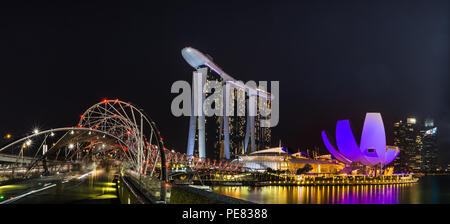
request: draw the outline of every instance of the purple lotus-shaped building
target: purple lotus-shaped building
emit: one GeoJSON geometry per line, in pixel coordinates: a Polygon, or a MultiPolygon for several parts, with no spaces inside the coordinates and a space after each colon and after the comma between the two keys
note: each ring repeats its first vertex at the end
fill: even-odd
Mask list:
{"type": "Polygon", "coordinates": [[[357,144],[354,136],[350,127],[349,120],[341,120],[337,122],[336,131],[336,142],[338,150],[331,144],[324,130],[322,133],[322,138],[325,145],[329,152],[338,160],[349,166],[352,162],[359,162],[364,165],[369,166],[381,165],[384,166],[390,163],[398,156],[399,152],[398,147],[386,146],[386,140],[385,131],[382,118],[380,113],[367,113],[365,119],[361,137],[361,141],[359,147],[357,144]]]}

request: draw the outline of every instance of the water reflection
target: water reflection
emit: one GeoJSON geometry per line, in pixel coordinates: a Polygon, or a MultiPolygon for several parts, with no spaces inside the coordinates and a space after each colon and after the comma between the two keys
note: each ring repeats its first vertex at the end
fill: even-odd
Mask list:
{"type": "Polygon", "coordinates": [[[213,187],[214,191],[225,195],[258,203],[271,204],[396,204],[403,203],[407,204],[428,203],[450,203],[450,176],[428,176],[421,179],[419,183],[413,184],[370,185],[342,186],[272,186],[258,187],[240,186],[236,187],[228,186],[223,186],[213,187]]]}

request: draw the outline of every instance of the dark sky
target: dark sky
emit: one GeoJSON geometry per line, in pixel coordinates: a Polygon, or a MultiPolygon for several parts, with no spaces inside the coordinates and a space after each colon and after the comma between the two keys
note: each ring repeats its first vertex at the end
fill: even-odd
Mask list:
{"type": "Polygon", "coordinates": [[[420,119],[432,116],[440,129],[440,149],[446,161],[450,156],[449,38],[449,4],[447,0],[420,1],[406,0],[399,1],[226,1],[222,3],[207,1],[183,1],[141,4],[119,3],[86,4],[76,3],[62,3],[54,5],[27,4],[19,5],[3,5],[0,9],[0,62],[2,109],[0,113],[1,132],[12,132],[17,137],[37,126],[42,129],[55,127],[76,125],[80,114],[91,105],[105,98],[117,98],[135,103],[145,110],[157,123],[168,147],[185,152],[188,124],[188,118],[174,118],[170,111],[170,102],[177,95],[169,93],[172,83],[178,80],[190,80],[193,70],[182,58],[180,52],[183,47],[190,46],[210,55],[226,72],[243,81],[254,80],[280,80],[280,124],[272,130],[274,144],[281,138],[284,144],[293,148],[303,148],[321,145],[320,131],[325,129],[333,133],[337,119],[350,119],[356,134],[360,133],[366,112],[381,112],[388,132],[388,144],[392,144],[392,122],[413,114],[420,119]]]}

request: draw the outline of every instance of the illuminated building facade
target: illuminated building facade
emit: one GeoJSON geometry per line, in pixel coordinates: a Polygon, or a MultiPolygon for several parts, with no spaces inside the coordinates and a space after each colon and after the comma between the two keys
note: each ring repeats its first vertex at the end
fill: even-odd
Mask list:
{"type": "Polygon", "coordinates": [[[244,165],[248,169],[254,171],[258,171],[262,172],[267,170],[269,168],[273,170],[288,170],[294,173],[299,169],[309,164],[312,168],[308,173],[337,173],[343,169],[344,165],[326,156],[319,159],[312,159],[305,157],[296,155],[292,155],[288,152],[286,148],[282,147],[277,147],[256,151],[251,153],[247,155],[239,155],[238,158],[239,162],[244,165]]]}
{"type": "Polygon", "coordinates": [[[322,131],[322,135],[323,141],[328,150],[335,158],[348,166],[353,166],[358,163],[371,167],[380,166],[378,167],[383,167],[389,164],[398,156],[399,152],[398,147],[386,146],[386,140],[385,131],[382,118],[380,113],[367,113],[365,119],[359,147],[356,142],[350,126],[349,120],[341,120],[337,122],[336,129],[336,142],[338,150],[332,145],[324,131],[322,131]]]}
{"type": "MultiPolygon", "coordinates": [[[[228,133],[229,157],[232,159],[238,155],[247,154],[262,149],[268,149],[271,145],[271,128],[260,127],[260,121],[261,117],[259,111],[254,119],[253,134],[252,136],[251,126],[249,120],[249,116],[234,116],[226,117],[228,124],[228,133]],[[255,148],[252,150],[252,141],[254,141],[255,148]]],[[[226,159],[226,134],[225,130],[226,126],[224,121],[225,117],[223,116],[214,116],[210,117],[205,117],[205,123],[206,129],[205,136],[207,148],[212,148],[212,157],[216,159],[226,159]],[[208,135],[211,141],[208,141],[208,135]],[[207,124],[215,124],[213,125],[206,125],[207,124]]],[[[209,81],[216,81],[222,85],[223,79],[208,68],[204,67],[207,71],[206,79],[209,81]]],[[[234,94],[234,98],[245,97],[248,106],[248,97],[243,89],[236,89],[230,94],[234,94]]],[[[235,102],[234,107],[235,115],[239,114],[239,109],[243,110],[240,114],[248,114],[248,107],[238,107],[235,102]]],[[[205,103],[212,104],[208,101],[214,100],[209,96],[213,93],[205,94],[205,103]]],[[[211,88],[212,82],[205,84],[207,88],[211,88]]],[[[268,101],[269,106],[270,108],[270,101],[268,101]]],[[[260,110],[258,106],[256,110],[260,110]]]]}
{"type": "Polygon", "coordinates": [[[437,137],[438,132],[437,128],[434,124],[433,120],[429,119],[425,121],[424,130],[422,131],[423,135],[422,144],[423,144],[422,151],[422,171],[426,173],[436,172],[439,167],[438,166],[438,144],[437,146],[438,135],[437,137]]]}
{"type": "Polygon", "coordinates": [[[414,117],[411,117],[394,123],[394,144],[400,148],[400,156],[393,162],[397,172],[432,172],[436,171],[438,165],[437,160],[438,151],[437,142],[437,128],[432,120],[428,119],[421,123],[414,117]]]}
{"type": "MultiPolygon", "coordinates": [[[[270,143],[270,128],[261,129],[259,120],[260,116],[259,111],[256,116],[251,116],[248,110],[249,99],[245,99],[246,103],[245,109],[247,110],[245,124],[245,135],[242,143],[242,128],[245,121],[240,117],[232,116],[230,117],[226,115],[230,105],[217,105],[225,101],[226,96],[230,94],[239,97],[247,98],[247,91],[258,98],[263,98],[266,100],[256,100],[257,104],[263,103],[266,108],[270,109],[272,96],[267,92],[261,89],[246,85],[241,83],[226,73],[218,66],[213,62],[211,57],[203,54],[197,50],[191,47],[186,47],[182,49],[182,55],[188,64],[195,68],[194,75],[200,74],[201,78],[193,81],[193,88],[196,92],[193,96],[192,111],[203,111],[203,104],[194,102],[204,102],[214,108],[220,107],[223,108],[223,116],[206,118],[204,114],[200,113],[195,116],[190,116],[189,131],[187,149],[187,155],[192,157],[195,153],[195,144],[197,141],[198,147],[198,155],[201,159],[206,158],[206,123],[208,119],[212,123],[217,123],[219,128],[216,132],[216,140],[213,147],[210,147],[219,159],[230,159],[233,154],[240,154],[255,150],[270,143]],[[224,82],[233,85],[232,92],[228,93],[229,89],[224,87],[222,94],[224,98],[217,100],[207,96],[214,93],[214,85],[218,84],[222,87],[224,82]],[[198,87],[205,87],[213,92],[204,95],[202,89],[198,87]],[[194,109],[194,104],[198,107],[194,109]],[[250,150],[247,149],[250,144],[250,150]]],[[[238,115],[237,111],[234,115],[238,115]]],[[[261,108],[257,106],[258,110],[261,108]]]]}

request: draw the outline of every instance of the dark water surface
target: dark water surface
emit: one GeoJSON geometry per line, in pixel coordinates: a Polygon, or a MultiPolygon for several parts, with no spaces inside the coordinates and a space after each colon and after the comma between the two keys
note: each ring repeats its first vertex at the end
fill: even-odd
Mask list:
{"type": "Polygon", "coordinates": [[[420,179],[418,183],[412,184],[384,185],[335,186],[268,186],[262,187],[236,186],[218,186],[213,188],[214,192],[241,199],[263,204],[450,204],[450,176],[425,176],[420,179]]]}

